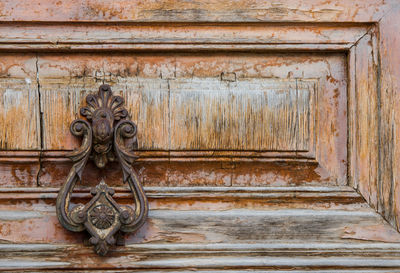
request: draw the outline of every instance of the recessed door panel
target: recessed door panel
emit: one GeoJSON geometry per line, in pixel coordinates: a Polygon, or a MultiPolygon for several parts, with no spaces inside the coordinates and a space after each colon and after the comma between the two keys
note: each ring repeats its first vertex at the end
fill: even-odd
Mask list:
{"type": "MultiPolygon", "coordinates": [[[[77,117],[78,108],[87,94],[93,92],[103,82],[111,85],[115,93],[123,96],[133,121],[138,124],[139,162],[136,167],[141,174],[145,185],[173,185],[177,186],[200,185],[228,186],[233,185],[301,185],[346,184],[347,105],[346,100],[346,55],[339,53],[252,53],[177,53],[116,54],[39,54],[37,68],[42,116],[42,142],[44,150],[51,152],[44,164],[45,172],[41,173],[41,185],[57,185],[67,169],[68,162],[57,164],[65,151],[73,150],[80,142],[69,133],[69,123],[77,117]]],[[[88,171],[88,178],[98,174],[94,171],[88,171]]]]}

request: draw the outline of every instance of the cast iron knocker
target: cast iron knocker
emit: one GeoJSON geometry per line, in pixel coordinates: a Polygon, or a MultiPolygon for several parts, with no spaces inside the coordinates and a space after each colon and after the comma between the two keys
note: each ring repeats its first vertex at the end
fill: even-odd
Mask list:
{"type": "Polygon", "coordinates": [[[64,184],[58,194],[56,206],[57,215],[60,222],[66,229],[76,232],[80,232],[86,229],[91,235],[89,242],[94,245],[95,252],[100,255],[105,255],[111,246],[116,244],[116,232],[131,232],[135,231],[144,224],[148,213],[148,204],[146,196],[136,173],[131,166],[136,157],[131,151],[137,147],[136,131],[138,127],[128,119],[128,113],[124,106],[124,99],[119,96],[113,96],[109,85],[101,85],[97,95],[90,94],[86,98],[87,106],[80,109],[81,115],[86,117],[87,121],[80,119],[73,121],[70,128],[72,134],[83,138],[81,147],[73,152],[69,156],[74,163],[64,184]],[[108,161],[118,160],[123,172],[123,181],[128,183],[134,199],[134,210],[129,206],[118,205],[113,198],[114,192],[103,180],[95,187],[91,189],[92,198],[86,205],[76,205],[70,209],[70,200],[75,184],[80,179],[85,166],[89,158],[93,160],[97,167],[104,168],[108,161]]]}

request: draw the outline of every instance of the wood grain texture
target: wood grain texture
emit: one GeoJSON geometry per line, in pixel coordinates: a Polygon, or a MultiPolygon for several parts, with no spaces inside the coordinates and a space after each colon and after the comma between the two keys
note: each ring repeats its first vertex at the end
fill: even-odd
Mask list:
{"type": "Polygon", "coordinates": [[[378,211],[394,226],[400,231],[400,173],[399,169],[400,149],[400,128],[400,116],[398,108],[400,98],[399,94],[400,82],[399,52],[400,48],[400,44],[397,33],[400,31],[399,22],[399,9],[394,9],[383,18],[379,25],[379,64],[378,68],[380,82],[377,89],[379,95],[380,121],[379,126],[380,134],[379,145],[380,151],[379,178],[377,187],[378,211]]]}
{"type": "Polygon", "coordinates": [[[2,248],[2,252],[9,253],[8,258],[0,260],[1,266],[6,269],[15,272],[20,270],[27,269],[31,272],[42,272],[46,270],[53,272],[63,272],[67,271],[82,272],[130,272],[137,270],[155,273],[170,271],[187,273],[194,271],[204,273],[211,271],[216,272],[245,272],[250,270],[256,272],[294,272],[298,273],[312,270],[314,272],[332,272],[332,268],[336,268],[334,272],[398,272],[399,268],[397,244],[360,243],[356,245],[338,244],[307,244],[282,244],[256,245],[250,246],[246,244],[206,244],[202,248],[185,245],[166,247],[158,245],[152,245],[147,248],[133,243],[119,252],[121,256],[114,256],[105,261],[93,255],[90,250],[64,245],[34,244],[22,244],[18,246],[8,244],[2,248]],[[82,254],[89,260],[83,269],[79,258],[82,254]],[[65,260],[65,252],[71,253],[69,260],[65,260]],[[125,268],[117,271],[114,267],[125,268]],[[160,255],[160,250],[167,253],[160,255]],[[33,253],[34,258],[27,253],[33,253]],[[316,256],[315,253],[319,253],[321,257],[316,256]],[[296,257],[286,257],[291,254],[296,257]],[[51,252],[53,257],[48,257],[51,252]]]}
{"type": "Polygon", "coordinates": [[[307,140],[313,139],[314,131],[309,132],[310,120],[315,116],[304,115],[304,112],[316,112],[310,109],[310,97],[316,90],[297,89],[297,80],[253,79],[242,78],[240,79],[224,80],[209,78],[193,78],[189,80],[170,80],[170,118],[171,134],[170,150],[177,150],[188,149],[199,150],[203,149],[210,150],[233,150],[308,151],[308,145],[307,140]]]}
{"type": "MultiPolygon", "coordinates": [[[[93,270],[102,270],[121,267],[132,269],[176,270],[184,268],[205,269],[283,269],[287,268],[310,269],[332,268],[351,269],[383,268],[397,269],[400,252],[400,235],[375,212],[367,206],[362,197],[350,187],[311,187],[279,188],[223,187],[165,188],[155,187],[145,189],[149,196],[151,209],[148,222],[134,235],[126,236],[126,247],[116,247],[106,260],[92,253],[91,246],[81,245],[86,235],[69,233],[58,224],[54,211],[54,205],[57,189],[48,188],[0,189],[0,205],[1,233],[0,253],[6,253],[0,260],[0,266],[4,269],[72,270],[84,267],[93,270]]],[[[123,204],[130,201],[127,189],[117,188],[116,199],[123,204]]],[[[74,202],[86,201],[90,196],[85,189],[78,189],[74,196],[74,202]]]]}
{"type": "Polygon", "coordinates": [[[357,101],[356,78],[356,47],[354,46],[349,50],[347,59],[348,65],[348,100],[347,98],[348,106],[348,141],[347,145],[348,153],[348,185],[357,188],[358,182],[357,178],[358,174],[357,164],[358,156],[356,142],[357,144],[358,133],[356,125],[357,123],[357,101]]]}
{"type": "MultiPolygon", "coordinates": [[[[150,206],[162,210],[208,210],[213,211],[218,210],[251,208],[252,209],[313,209],[324,210],[322,209],[362,210],[369,209],[368,205],[360,195],[351,188],[346,186],[334,187],[321,187],[315,186],[309,187],[205,187],[169,187],[144,187],[149,200],[150,206]]],[[[10,207],[14,210],[37,211],[52,211],[59,188],[39,187],[22,187],[20,188],[0,188],[0,210],[6,210],[10,207]]],[[[88,186],[78,186],[72,195],[75,202],[88,202],[91,197],[88,186]]],[[[115,187],[115,199],[122,204],[131,204],[131,193],[127,187],[115,187]]]]}
{"type": "MultiPolygon", "coordinates": [[[[196,92],[211,92],[229,85],[230,91],[220,93],[230,95],[222,100],[214,107],[229,107],[222,105],[233,99],[236,108],[232,108],[233,113],[241,109],[246,110],[239,104],[248,98],[253,100],[253,105],[257,101],[261,91],[253,91],[260,89],[270,96],[269,100],[264,99],[267,106],[275,96],[268,91],[276,88],[281,92],[286,89],[285,84],[299,90],[295,95],[298,102],[294,107],[305,107],[302,114],[291,119],[301,118],[300,122],[293,122],[298,128],[300,138],[312,138],[306,134],[316,125],[310,124],[307,116],[311,115],[311,122],[315,119],[313,112],[317,103],[314,98],[317,84],[301,80],[296,83],[295,78],[300,77],[311,80],[320,79],[321,89],[334,88],[338,94],[333,99],[342,99],[343,86],[344,68],[330,68],[335,65],[342,65],[337,57],[328,57],[327,64],[323,56],[292,55],[286,61],[284,55],[240,55],[235,56],[227,55],[218,55],[214,57],[201,56],[169,55],[157,57],[120,56],[110,57],[85,55],[58,57],[42,57],[39,61],[39,78],[44,99],[43,105],[45,118],[45,149],[70,149],[76,145],[67,134],[58,138],[51,137],[59,134],[46,131],[54,127],[65,132],[67,127],[54,122],[69,123],[75,116],[77,104],[82,102],[82,97],[91,89],[95,90],[98,83],[103,81],[111,83],[116,91],[127,97],[127,104],[132,113],[132,118],[143,128],[150,131],[161,123],[163,127],[154,129],[158,131],[159,137],[155,132],[148,135],[140,135],[142,149],[195,149],[223,149],[258,150],[306,150],[309,143],[301,142],[297,148],[294,139],[291,147],[285,145],[273,144],[277,139],[265,140],[258,144],[249,139],[250,143],[240,143],[236,140],[215,146],[216,144],[202,146],[197,144],[193,146],[181,143],[184,139],[174,140],[167,135],[168,123],[180,122],[174,115],[178,116],[182,110],[175,109],[175,93],[180,94],[187,88],[192,88],[188,94],[192,95],[196,92]],[[226,81],[220,77],[227,71],[234,71],[235,82],[226,81]],[[244,94],[239,97],[229,98],[237,93],[244,94]],[[335,75],[331,83],[325,79],[335,75]],[[282,78],[282,82],[268,78],[282,78]],[[60,84],[68,90],[59,89],[60,84]],[[168,111],[166,103],[171,103],[168,111]],[[146,119],[152,119],[146,125],[146,119]],[[165,143],[166,138],[171,144],[165,143]],[[154,108],[147,109],[148,105],[154,108]],[[256,77],[267,78],[263,80],[256,77]]],[[[272,126],[278,130],[280,126],[290,126],[290,122],[284,120],[272,126]]],[[[178,101],[179,107],[184,107],[185,101],[178,101]]],[[[246,138],[249,133],[241,133],[240,138],[246,138]]],[[[177,134],[175,127],[170,129],[173,134],[177,134]]],[[[290,103],[290,97],[287,98],[285,103],[290,103]]],[[[259,135],[263,128],[257,128],[259,135]]],[[[226,137],[236,137],[229,133],[226,137]]],[[[216,122],[214,117],[209,123],[216,122]]],[[[258,117],[263,119],[265,114],[258,117]]],[[[248,117],[242,126],[247,123],[248,117]]]]}
{"type": "Polygon", "coordinates": [[[48,150],[55,149],[69,149],[77,144],[77,139],[71,137],[69,133],[69,126],[72,121],[79,116],[79,108],[86,103],[84,99],[87,94],[95,92],[103,81],[111,82],[114,93],[122,95],[126,101],[127,108],[133,121],[137,123],[139,129],[138,134],[140,149],[168,149],[168,117],[167,113],[168,99],[168,82],[159,78],[163,64],[160,63],[160,70],[153,70],[151,62],[142,67],[142,72],[150,78],[137,77],[138,65],[135,57],[120,57],[104,58],[100,57],[83,59],[78,56],[66,56],[47,59],[39,58],[39,81],[41,85],[42,102],[44,115],[43,119],[44,133],[44,149],[48,150]]]}
{"type": "MultiPolygon", "coordinates": [[[[235,188],[226,187],[210,188],[199,187],[189,188],[155,188],[145,188],[148,193],[151,207],[150,217],[145,226],[135,235],[131,234],[127,236],[127,243],[155,243],[159,244],[180,243],[250,243],[284,242],[289,236],[293,243],[306,239],[314,242],[323,241],[338,242],[351,241],[360,235],[350,232],[356,227],[366,227],[374,223],[387,232],[380,238],[373,233],[367,233],[363,236],[370,236],[370,241],[390,241],[390,236],[394,236],[389,225],[381,220],[380,216],[369,208],[355,191],[347,187],[315,188],[310,187],[278,188],[251,188],[247,187],[235,188]],[[298,228],[309,224],[309,228],[298,228]],[[320,202],[314,203],[311,199],[316,199],[320,202]]],[[[57,221],[54,210],[54,204],[57,190],[44,188],[39,191],[27,188],[23,190],[2,190],[0,197],[0,208],[1,230],[6,231],[1,233],[1,241],[12,243],[35,243],[80,244],[84,234],[74,234],[63,229],[57,221]],[[10,195],[15,196],[10,200],[10,195]]],[[[117,190],[116,199],[123,204],[130,203],[130,193],[124,188],[117,190]]],[[[86,190],[78,190],[74,195],[74,202],[86,202],[90,196],[86,190]]],[[[400,241],[400,235],[396,236],[394,241],[400,241]]]]}
{"type": "Polygon", "coordinates": [[[38,50],[47,52],[52,51],[66,51],[70,52],[82,50],[105,51],[112,51],[165,50],[212,50],[256,50],[292,48],[296,50],[307,49],[321,50],[329,48],[344,49],[351,47],[359,38],[366,33],[371,26],[370,24],[354,24],[343,26],[324,24],[315,25],[309,24],[273,24],[269,23],[223,24],[215,23],[211,24],[187,23],[156,24],[152,23],[144,24],[92,24],[88,23],[74,24],[59,23],[47,24],[0,24],[0,50],[23,50],[27,51],[38,50]],[[63,29],[62,34],[58,29],[63,29]]]}
{"type": "Polygon", "coordinates": [[[356,154],[354,160],[355,173],[353,178],[357,188],[371,205],[373,208],[377,209],[377,197],[379,148],[379,144],[378,133],[379,135],[378,120],[379,116],[378,101],[379,95],[377,89],[377,78],[378,74],[376,69],[378,64],[376,42],[372,32],[364,36],[357,44],[354,52],[355,56],[355,84],[356,105],[353,104],[355,115],[355,137],[353,145],[356,145],[356,154]]]}
{"type": "MultiPolygon", "coordinates": [[[[319,182],[346,185],[346,125],[346,82],[345,59],[343,54],[245,54],[217,53],[212,55],[200,54],[138,54],[105,56],[101,54],[40,55],[38,65],[43,114],[43,141],[45,150],[69,150],[78,146],[78,140],[68,133],[70,122],[77,117],[78,108],[87,93],[95,91],[101,82],[110,83],[116,93],[125,97],[132,118],[138,125],[138,134],[141,162],[136,167],[142,171],[145,185],[246,185],[283,185],[285,171],[296,165],[257,164],[259,172],[251,174],[251,168],[246,170],[250,160],[267,161],[309,161],[294,169],[299,173],[289,172],[286,180],[290,184],[308,183],[315,184],[319,182]],[[331,130],[325,130],[328,123],[331,130]],[[229,162],[225,167],[221,162],[229,162]]],[[[39,176],[38,184],[58,186],[61,182],[59,173],[65,174],[69,164],[49,163],[43,161],[43,171],[39,176]]],[[[111,184],[119,185],[118,175],[111,184]]]]}
{"type": "Polygon", "coordinates": [[[60,21],[77,22],[82,21],[101,22],[120,21],[129,22],[258,22],[262,21],[273,22],[285,22],[289,21],[302,22],[376,22],[391,8],[398,3],[397,1],[369,0],[357,0],[350,2],[346,0],[327,1],[321,0],[304,1],[284,0],[277,2],[269,2],[257,0],[225,1],[212,0],[206,1],[187,1],[180,3],[171,0],[153,1],[129,1],[125,0],[111,1],[90,1],[74,0],[67,3],[50,0],[18,1],[6,0],[1,3],[1,14],[2,21],[60,21]]]}
{"type": "Polygon", "coordinates": [[[9,54],[1,56],[0,61],[0,150],[36,150],[40,149],[40,124],[39,120],[40,116],[39,110],[38,87],[36,79],[36,59],[35,55],[20,55],[9,54]]]}
{"type": "MultiPolygon", "coordinates": [[[[4,0],[0,4],[0,49],[4,54],[5,71],[21,71],[0,76],[0,114],[7,118],[0,134],[0,214],[0,268],[12,271],[37,271],[114,272],[120,267],[120,272],[137,271],[159,272],[172,271],[290,272],[400,272],[400,235],[387,222],[400,229],[399,174],[399,95],[399,0],[313,0],[307,1],[285,0],[274,2],[254,0],[225,1],[79,1],[60,2],[51,0],[15,1],[4,0]],[[80,144],[68,132],[69,123],[74,119],[83,97],[104,82],[112,85],[115,91],[125,97],[133,119],[139,124],[140,160],[133,166],[140,174],[149,196],[151,211],[149,222],[137,233],[126,236],[128,246],[116,248],[106,260],[95,256],[90,247],[82,244],[85,234],[71,234],[60,227],[54,213],[54,202],[57,192],[71,166],[64,154],[80,144]],[[22,127],[32,126],[26,136],[13,127],[15,117],[23,117],[22,127]],[[279,116],[271,115],[272,100],[276,100],[279,116]],[[270,81],[283,88],[261,90],[270,81]],[[274,138],[266,132],[270,123],[275,124],[274,138]],[[191,126],[199,120],[208,124],[205,128],[191,126]],[[12,111],[14,103],[22,106],[23,112],[12,111]],[[42,129],[44,135],[40,135],[40,108],[43,112],[42,129]],[[185,92],[196,94],[197,101],[188,96],[185,92]],[[348,183],[360,192],[342,186],[348,183]],[[32,87],[23,81],[32,78],[32,87]],[[227,127],[220,118],[229,122],[227,127]]],[[[85,202],[90,198],[87,187],[95,184],[103,177],[117,188],[116,198],[123,204],[131,203],[130,195],[122,184],[116,164],[102,172],[89,165],[74,196],[74,203],[85,202]]]]}

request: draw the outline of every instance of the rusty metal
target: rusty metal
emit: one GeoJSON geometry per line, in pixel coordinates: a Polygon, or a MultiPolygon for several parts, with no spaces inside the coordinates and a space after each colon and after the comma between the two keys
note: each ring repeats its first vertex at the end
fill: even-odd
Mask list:
{"type": "Polygon", "coordinates": [[[82,145],[69,156],[74,163],[65,182],[58,193],[56,208],[58,218],[63,227],[74,232],[88,231],[91,236],[89,242],[94,245],[95,252],[100,255],[106,255],[110,247],[116,244],[118,232],[133,232],[143,225],[147,217],[148,211],[148,204],[146,196],[137,176],[131,165],[136,158],[132,151],[137,147],[137,125],[128,119],[128,113],[124,106],[124,99],[119,96],[113,96],[109,85],[102,85],[96,95],[91,94],[86,97],[87,106],[80,109],[81,115],[86,117],[87,121],[81,119],[77,119],[71,123],[70,129],[73,135],[83,138],[82,145]],[[113,198],[114,192],[103,180],[95,187],[91,189],[92,199],[85,205],[80,204],[71,208],[70,201],[75,184],[80,180],[86,164],[89,159],[93,160],[97,167],[104,168],[108,162],[118,160],[123,172],[123,181],[128,183],[133,195],[135,209],[117,204],[113,198]]]}

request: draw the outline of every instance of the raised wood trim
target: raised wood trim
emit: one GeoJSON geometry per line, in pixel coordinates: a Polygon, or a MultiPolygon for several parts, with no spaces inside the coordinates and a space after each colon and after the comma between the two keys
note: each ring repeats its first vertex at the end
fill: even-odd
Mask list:
{"type": "MultiPolygon", "coordinates": [[[[305,152],[297,152],[254,151],[178,151],[159,151],[136,151],[138,158],[137,162],[152,162],[156,161],[161,162],[177,161],[175,162],[186,161],[203,161],[246,162],[250,161],[261,162],[279,161],[284,162],[301,162],[318,163],[315,159],[315,155],[305,152]]],[[[67,163],[71,163],[71,161],[68,157],[68,154],[73,150],[67,150],[65,151],[0,151],[0,163],[34,163],[38,162],[67,163]]]]}
{"type": "MultiPolygon", "coordinates": [[[[359,209],[365,209],[364,200],[353,188],[347,186],[331,187],[318,187],[296,186],[294,187],[144,187],[152,209],[170,209],[179,210],[196,209],[224,210],[230,208],[245,208],[250,205],[255,206],[259,209],[283,208],[292,207],[303,208],[324,209],[346,208],[350,210],[359,209]],[[216,205],[210,207],[211,202],[216,205]],[[217,205],[222,202],[224,205],[217,205]]],[[[34,203],[45,201],[49,205],[54,206],[59,188],[51,187],[30,187],[26,188],[0,188],[0,208],[4,206],[8,207],[11,203],[26,202],[29,200],[34,203]]],[[[114,198],[119,202],[128,204],[131,203],[132,196],[128,188],[124,187],[114,187],[116,192],[114,198]]],[[[88,187],[77,187],[72,194],[72,200],[78,200],[86,203],[91,197],[88,187]]],[[[13,217],[18,217],[15,213],[13,217]]]]}
{"type": "MultiPolygon", "coordinates": [[[[303,186],[298,186],[296,187],[144,187],[145,190],[148,196],[153,198],[176,197],[188,197],[192,196],[203,197],[215,197],[222,196],[242,197],[261,198],[273,194],[297,193],[318,194],[338,194],[352,193],[352,196],[359,196],[353,188],[346,186],[333,187],[303,186]]],[[[53,193],[58,193],[59,188],[49,187],[22,187],[20,188],[0,188],[0,198],[5,198],[7,194],[38,194],[35,198],[43,198],[44,196],[39,194],[48,194],[46,198],[54,198],[53,193]]],[[[90,194],[87,187],[77,187],[74,191],[75,197],[90,196],[90,194]]],[[[121,197],[126,193],[130,194],[129,188],[123,187],[114,187],[117,195],[121,193],[121,197]]]]}
{"type": "Polygon", "coordinates": [[[7,255],[7,259],[0,259],[0,266],[4,269],[13,270],[34,269],[38,270],[45,268],[54,272],[69,270],[76,272],[84,272],[79,270],[81,265],[79,261],[82,256],[88,257],[85,267],[85,272],[115,272],[114,266],[119,265],[126,269],[117,272],[129,272],[127,270],[156,270],[148,272],[159,272],[166,269],[182,272],[190,272],[194,269],[198,272],[209,272],[209,270],[222,270],[226,272],[241,272],[250,268],[256,272],[271,272],[277,270],[290,270],[290,272],[302,272],[310,270],[317,270],[322,273],[335,267],[335,272],[391,272],[398,272],[400,262],[397,258],[400,253],[399,249],[400,244],[380,243],[364,243],[355,244],[335,243],[317,244],[313,243],[263,244],[204,244],[200,245],[186,244],[132,244],[120,249],[113,258],[113,263],[106,263],[92,255],[90,248],[78,248],[70,245],[38,244],[1,244],[0,253],[7,255]],[[70,259],[64,260],[65,253],[69,254],[70,259]],[[51,252],[52,259],[48,257],[51,252]],[[160,253],[165,253],[161,257],[160,253]]]}
{"type": "Polygon", "coordinates": [[[267,23],[207,24],[196,23],[186,24],[111,24],[67,24],[57,23],[53,25],[43,24],[35,24],[8,23],[0,25],[0,50],[31,51],[77,51],[81,52],[94,51],[182,51],[203,50],[254,51],[279,50],[346,51],[360,39],[370,28],[372,24],[347,24],[341,25],[300,23],[276,24],[267,23]],[[62,33],[58,29],[63,29],[62,33]]]}

